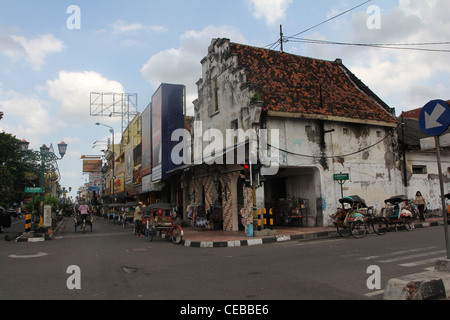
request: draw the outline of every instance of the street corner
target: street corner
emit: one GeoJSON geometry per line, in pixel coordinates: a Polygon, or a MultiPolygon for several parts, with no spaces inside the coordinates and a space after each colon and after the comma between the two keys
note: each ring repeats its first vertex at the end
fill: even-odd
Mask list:
{"type": "Polygon", "coordinates": [[[434,270],[391,279],[388,282],[383,296],[383,300],[441,300],[450,298],[450,259],[438,259],[434,270]]]}

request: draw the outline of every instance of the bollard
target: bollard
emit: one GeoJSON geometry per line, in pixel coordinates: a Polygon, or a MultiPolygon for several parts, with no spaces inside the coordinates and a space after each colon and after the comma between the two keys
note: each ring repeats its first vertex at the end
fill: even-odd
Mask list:
{"type": "Polygon", "coordinates": [[[261,231],[261,210],[259,209],[257,210],[258,218],[258,231],[261,231]]]}
{"type": "Polygon", "coordinates": [[[263,227],[264,225],[263,229],[266,229],[267,223],[266,208],[264,208],[263,211],[263,227]]]}
{"type": "Polygon", "coordinates": [[[269,213],[270,229],[271,230],[273,230],[273,213],[272,208],[270,208],[269,213]]]}
{"type": "Polygon", "coordinates": [[[32,218],[31,214],[27,214],[26,216],[25,231],[26,232],[31,232],[31,222],[32,218]]]}

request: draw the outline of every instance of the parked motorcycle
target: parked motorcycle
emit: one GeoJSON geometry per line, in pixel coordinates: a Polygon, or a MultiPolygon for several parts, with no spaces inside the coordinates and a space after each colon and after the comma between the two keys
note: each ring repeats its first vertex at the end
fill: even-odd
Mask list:
{"type": "Polygon", "coordinates": [[[9,228],[11,225],[11,215],[2,207],[0,207],[0,232],[1,234],[4,230],[4,228],[9,228]]]}
{"type": "Polygon", "coordinates": [[[385,200],[386,207],[381,210],[384,219],[387,225],[394,225],[395,229],[397,229],[397,225],[401,225],[408,231],[412,231],[414,228],[414,222],[413,213],[408,198],[404,195],[398,195],[385,200]]]}

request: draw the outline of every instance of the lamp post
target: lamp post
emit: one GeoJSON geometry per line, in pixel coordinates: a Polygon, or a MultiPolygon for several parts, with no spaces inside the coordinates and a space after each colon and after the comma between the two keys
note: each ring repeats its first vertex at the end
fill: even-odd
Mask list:
{"type": "MultiPolygon", "coordinates": [[[[47,167],[47,163],[53,161],[62,160],[66,152],[68,144],[61,142],[58,146],[58,150],[60,155],[60,159],[52,152],[50,152],[50,148],[45,145],[41,146],[39,152],[33,152],[37,158],[38,161],[40,161],[40,190],[41,188],[40,197],[40,215],[44,214],[43,213],[44,193],[44,177],[45,171],[47,167]]],[[[23,139],[19,144],[20,150],[24,152],[28,150],[29,142],[23,139]]],[[[34,231],[34,223],[31,223],[31,230],[34,231]]],[[[32,214],[32,221],[34,222],[34,214],[32,214]]],[[[50,164],[49,169],[53,166],[50,164]]]]}
{"type": "Polygon", "coordinates": [[[114,128],[110,126],[97,122],[96,125],[99,126],[101,125],[106,127],[110,129],[111,130],[109,130],[112,135],[112,149],[111,147],[112,155],[112,184],[111,193],[115,203],[116,198],[115,197],[115,147],[114,136],[115,136],[114,132],[114,128]]]}

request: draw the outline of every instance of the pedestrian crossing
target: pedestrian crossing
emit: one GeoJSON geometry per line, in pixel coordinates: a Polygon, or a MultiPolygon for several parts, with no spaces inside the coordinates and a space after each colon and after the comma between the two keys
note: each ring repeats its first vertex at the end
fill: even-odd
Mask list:
{"type": "MultiPolygon", "coordinates": [[[[434,268],[437,259],[445,259],[446,250],[442,250],[438,247],[434,246],[429,247],[413,248],[414,249],[401,250],[397,252],[392,252],[376,256],[359,257],[359,260],[369,262],[377,265],[382,268],[383,265],[394,264],[405,269],[406,273],[413,268],[420,268],[421,270],[413,272],[432,271],[434,268]]],[[[381,296],[384,292],[384,290],[380,290],[374,291],[364,294],[367,298],[381,296]]]]}
{"type": "Polygon", "coordinates": [[[372,261],[373,263],[384,264],[394,263],[402,267],[408,268],[422,266],[425,268],[432,267],[437,259],[444,258],[446,251],[444,250],[440,250],[438,247],[432,246],[430,247],[425,247],[403,250],[396,252],[387,253],[379,256],[375,256],[361,257],[358,259],[361,261],[372,261]]]}

